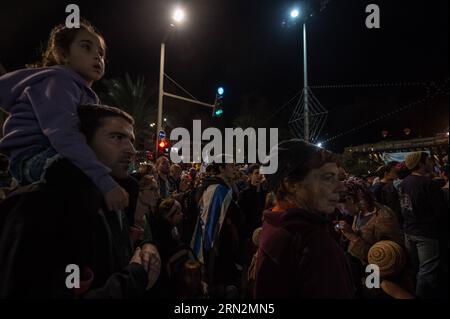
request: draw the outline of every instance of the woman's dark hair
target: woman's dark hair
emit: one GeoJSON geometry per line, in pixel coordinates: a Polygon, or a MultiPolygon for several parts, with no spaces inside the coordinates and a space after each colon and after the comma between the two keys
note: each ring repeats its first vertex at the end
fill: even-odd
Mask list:
{"type": "Polygon", "coordinates": [[[80,131],[84,134],[88,143],[90,143],[97,129],[102,126],[102,122],[104,118],[113,117],[117,117],[122,118],[132,125],[134,125],[134,121],[131,115],[122,110],[117,108],[104,105],[82,105],[78,107],[79,127],[80,131]]]}
{"type": "Polygon", "coordinates": [[[346,197],[350,197],[354,203],[356,203],[363,199],[371,208],[375,205],[375,198],[373,194],[367,185],[364,180],[354,177],[350,177],[344,181],[345,191],[341,192],[340,197],[341,195],[340,202],[344,202],[346,197]]]}
{"type": "Polygon", "coordinates": [[[79,28],[69,28],[62,24],[56,26],[51,30],[47,45],[42,54],[41,61],[36,63],[27,65],[27,67],[45,67],[64,64],[64,58],[63,54],[67,54],[70,50],[71,45],[80,31],[84,30],[99,36],[102,40],[106,52],[106,45],[103,37],[99,31],[89,22],[85,19],[81,19],[79,28]]]}

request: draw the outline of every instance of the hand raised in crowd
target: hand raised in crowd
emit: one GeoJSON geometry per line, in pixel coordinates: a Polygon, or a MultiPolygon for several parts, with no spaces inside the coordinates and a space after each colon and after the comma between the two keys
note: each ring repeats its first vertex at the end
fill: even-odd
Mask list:
{"type": "Polygon", "coordinates": [[[350,240],[353,240],[357,238],[358,237],[352,228],[346,221],[342,220],[340,221],[338,221],[335,228],[340,231],[342,232],[342,234],[350,240]]]}
{"type": "Polygon", "coordinates": [[[161,268],[161,261],[159,253],[157,249],[154,245],[148,243],[144,244],[142,248],[138,247],[135,251],[129,263],[136,263],[143,266],[148,276],[148,284],[146,288],[147,289],[151,288],[156,282],[159,276],[161,268]]]}
{"type": "Polygon", "coordinates": [[[338,221],[337,225],[340,225],[336,227],[338,228],[338,229],[344,233],[349,232],[353,232],[352,228],[351,227],[346,221],[342,220],[340,221],[338,221]]]}
{"type": "Polygon", "coordinates": [[[107,193],[105,195],[105,200],[107,207],[109,211],[119,211],[125,209],[129,204],[129,194],[122,187],[118,186],[113,189],[107,193]]]}
{"type": "Polygon", "coordinates": [[[136,263],[142,265],[141,248],[139,247],[137,247],[130,261],[130,265],[132,263],[136,263]]]}
{"type": "Polygon", "coordinates": [[[154,245],[148,243],[144,244],[141,250],[141,256],[143,265],[148,272],[148,282],[147,289],[151,288],[156,282],[160,274],[161,268],[161,259],[159,253],[157,249],[154,245]]]}

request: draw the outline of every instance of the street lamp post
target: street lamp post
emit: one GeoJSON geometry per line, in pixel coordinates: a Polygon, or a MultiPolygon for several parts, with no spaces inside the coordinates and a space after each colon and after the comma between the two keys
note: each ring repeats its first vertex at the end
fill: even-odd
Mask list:
{"type": "MultiPolygon", "coordinates": [[[[164,86],[164,82],[165,50],[165,42],[167,38],[168,33],[167,33],[161,44],[160,61],[159,89],[158,107],[157,128],[157,136],[155,140],[155,151],[159,150],[158,149],[158,135],[162,128],[162,118],[163,108],[164,86]]],[[[185,14],[183,10],[178,7],[173,13],[172,18],[175,23],[180,23],[184,20],[185,14]]],[[[171,28],[175,26],[174,24],[171,24],[171,28]]]]}
{"type": "Polygon", "coordinates": [[[309,104],[308,87],[307,64],[307,49],[306,26],[306,22],[304,22],[303,25],[303,48],[304,80],[304,133],[304,137],[306,142],[310,142],[309,117],[309,104]]]}
{"type": "MultiPolygon", "coordinates": [[[[308,86],[307,67],[307,47],[306,24],[306,20],[303,23],[303,70],[304,86],[303,90],[304,98],[304,138],[306,142],[310,142],[310,129],[309,98],[308,86]]],[[[296,19],[300,17],[300,12],[297,8],[292,10],[290,14],[291,18],[296,19]]]]}
{"type": "Polygon", "coordinates": [[[158,108],[157,125],[157,133],[155,141],[155,150],[158,150],[158,135],[162,128],[162,116],[163,106],[164,84],[164,79],[165,47],[165,42],[161,43],[160,64],[159,88],[158,108]]]}
{"type": "MultiPolygon", "coordinates": [[[[164,91],[164,79],[166,75],[164,71],[165,65],[165,43],[169,33],[166,34],[161,44],[160,59],[159,89],[158,104],[158,112],[156,128],[157,128],[156,136],[155,141],[155,152],[159,151],[158,150],[159,138],[159,133],[162,129],[163,117],[163,102],[164,96],[170,97],[176,99],[195,104],[205,106],[214,109],[215,105],[213,104],[205,103],[200,101],[194,97],[190,93],[169,77],[170,80],[186,93],[190,95],[193,99],[188,98],[169,93],[164,91]]],[[[185,14],[182,9],[178,8],[174,12],[172,16],[173,21],[178,24],[182,22],[185,18],[185,14]]],[[[172,28],[176,26],[172,22],[170,25],[172,28]]],[[[155,123],[151,123],[151,127],[153,127],[155,123]]]]}
{"type": "MultiPolygon", "coordinates": [[[[291,128],[296,136],[303,139],[309,143],[315,143],[319,135],[327,118],[327,111],[313,94],[309,87],[308,80],[308,72],[307,31],[306,23],[308,18],[313,16],[312,8],[304,7],[302,10],[298,9],[293,9],[290,15],[292,19],[302,19],[303,28],[302,32],[303,40],[303,79],[304,85],[302,90],[302,94],[295,108],[289,121],[291,128]]],[[[295,22],[289,25],[296,25],[295,22]]],[[[282,24],[286,25],[286,21],[282,24]]]]}

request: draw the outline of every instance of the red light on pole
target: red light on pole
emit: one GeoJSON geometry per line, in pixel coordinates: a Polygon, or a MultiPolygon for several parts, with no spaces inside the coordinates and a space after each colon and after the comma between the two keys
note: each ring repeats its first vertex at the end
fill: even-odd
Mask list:
{"type": "Polygon", "coordinates": [[[159,154],[162,154],[167,153],[167,150],[169,146],[169,142],[164,138],[163,139],[162,138],[158,144],[158,148],[159,154]]]}

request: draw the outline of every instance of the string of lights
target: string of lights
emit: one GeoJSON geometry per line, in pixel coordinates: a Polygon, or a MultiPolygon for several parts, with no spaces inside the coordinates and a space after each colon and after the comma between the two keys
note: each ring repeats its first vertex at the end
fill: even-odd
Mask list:
{"type": "MultiPolygon", "coordinates": [[[[386,118],[420,104],[425,102],[428,100],[440,95],[449,95],[448,90],[449,80],[448,78],[440,85],[433,81],[429,82],[422,81],[412,82],[389,82],[377,83],[355,84],[341,84],[319,85],[314,85],[307,87],[310,89],[336,89],[369,88],[407,87],[423,87],[425,90],[425,97],[400,107],[395,110],[383,114],[377,117],[350,129],[340,133],[325,140],[322,142],[328,142],[349,134],[368,126],[378,121],[386,118]]],[[[272,118],[288,106],[299,94],[302,100],[303,91],[299,91],[297,94],[279,108],[271,115],[267,119],[265,123],[269,122],[272,118]]],[[[338,109],[333,111],[338,111],[338,109]]]]}
{"type": "Polygon", "coordinates": [[[407,87],[418,86],[427,87],[427,83],[425,82],[385,82],[383,83],[378,83],[356,84],[340,84],[318,85],[314,85],[308,86],[312,89],[333,89],[354,88],[370,88],[393,87],[407,87]]]}
{"type": "Polygon", "coordinates": [[[292,98],[285,103],[273,113],[265,120],[264,124],[268,123],[273,117],[279,113],[289,105],[294,100],[300,95],[302,96],[303,94],[303,90],[297,92],[292,98]]]}
{"type": "Polygon", "coordinates": [[[361,124],[327,139],[323,142],[329,142],[336,139],[354,132],[360,129],[368,126],[376,122],[408,109],[415,106],[426,102],[438,96],[443,95],[449,96],[448,90],[445,91],[440,88],[433,93],[428,94],[424,97],[420,99],[410,103],[402,106],[392,111],[383,114],[371,120],[361,124]]]}

